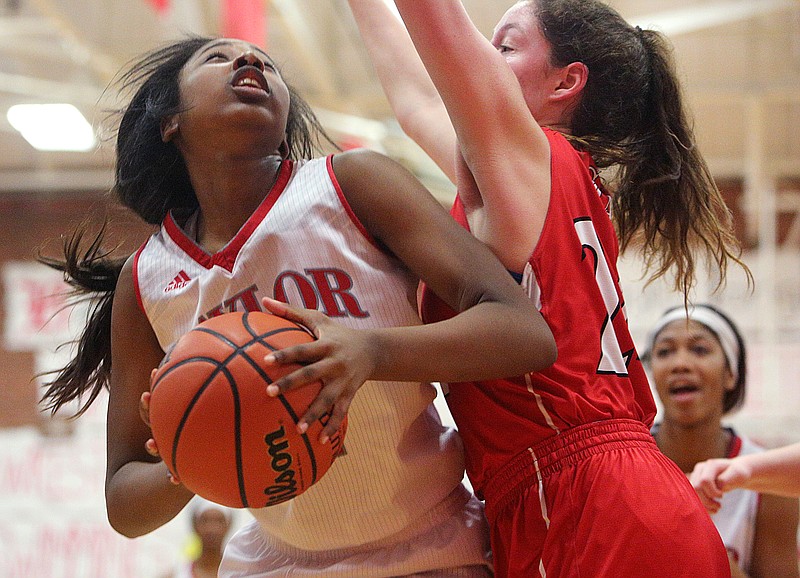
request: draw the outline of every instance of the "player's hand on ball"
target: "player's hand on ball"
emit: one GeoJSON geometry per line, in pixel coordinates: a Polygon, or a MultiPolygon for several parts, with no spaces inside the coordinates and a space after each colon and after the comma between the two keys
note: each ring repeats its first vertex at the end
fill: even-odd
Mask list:
{"type": "MultiPolygon", "coordinates": [[[[140,416],[144,423],[150,426],[149,411],[151,395],[150,391],[144,392],[140,398],[139,407],[140,416]]],[[[153,438],[149,438],[145,443],[145,449],[148,454],[156,458],[161,459],[161,457],[156,443],[153,438]]],[[[168,477],[171,483],[178,485],[182,482],[179,480],[170,473],[168,473],[168,477]]],[[[156,373],[155,368],[151,374],[151,378],[156,373]]]]}
{"type": "MultiPolygon", "coordinates": [[[[329,412],[309,423],[305,431],[300,432],[297,423],[322,391],[323,383],[314,376],[319,368],[310,363],[312,383],[286,391],[276,397],[266,391],[272,384],[299,370],[301,382],[306,382],[304,367],[297,363],[267,363],[263,360],[275,351],[314,342],[315,338],[307,328],[290,319],[263,311],[221,313],[203,321],[181,336],[168,350],[151,380],[148,417],[154,444],[148,445],[151,456],[159,454],[165,467],[187,490],[215,502],[235,508],[263,508],[294,499],[318,481],[344,451],[347,415],[326,444],[321,443],[322,432],[331,418],[329,412]]],[[[320,335],[327,332],[309,321],[320,335]]],[[[148,410],[148,399],[145,395],[142,410],[148,410]]],[[[299,312],[300,320],[308,318],[299,312]]],[[[300,359],[310,358],[308,352],[300,359]]]]}
{"type": "Polygon", "coordinates": [[[368,337],[368,331],[351,329],[335,322],[319,311],[292,307],[276,300],[266,298],[261,302],[269,312],[307,327],[317,339],[313,342],[290,346],[267,355],[265,363],[282,365],[296,363],[303,367],[279,379],[269,386],[267,390],[269,395],[276,396],[290,389],[317,382],[323,383],[322,389],[298,423],[298,429],[303,432],[313,423],[330,411],[332,415],[320,434],[320,440],[324,442],[338,430],[357,391],[370,376],[375,368],[377,356],[368,337]]]}
{"type": "Polygon", "coordinates": [[[149,409],[151,394],[148,390],[147,392],[144,392],[140,398],[139,405],[139,411],[140,417],[145,424],[149,427],[151,426],[149,413],[149,409]]]}

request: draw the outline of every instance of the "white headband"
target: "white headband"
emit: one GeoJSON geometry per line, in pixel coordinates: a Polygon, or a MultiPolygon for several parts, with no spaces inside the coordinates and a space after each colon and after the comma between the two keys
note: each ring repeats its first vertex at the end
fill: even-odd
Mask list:
{"type": "Polygon", "coordinates": [[[651,337],[649,341],[651,351],[658,333],[669,323],[679,320],[693,320],[705,326],[717,336],[726,358],[735,382],[738,378],[739,356],[740,352],[739,343],[731,324],[716,311],[703,305],[697,305],[690,308],[687,315],[685,308],[679,307],[667,312],[656,324],[651,332],[651,337]]]}

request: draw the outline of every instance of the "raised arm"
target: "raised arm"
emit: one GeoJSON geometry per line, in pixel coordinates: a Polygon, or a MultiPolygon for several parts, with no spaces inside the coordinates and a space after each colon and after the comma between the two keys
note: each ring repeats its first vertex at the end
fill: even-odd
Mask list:
{"type": "Polygon", "coordinates": [[[149,428],[140,417],[139,406],[141,395],[149,389],[151,371],[160,363],[163,353],[145,316],[138,306],[133,284],[132,259],[123,268],[115,291],[112,318],[112,366],[107,425],[107,445],[106,502],[109,522],[116,531],[128,537],[141,536],[163,525],[179,513],[193,495],[184,486],[171,483],[164,462],[148,454],[144,445],[152,435],[149,428]]]}
{"type": "MultiPolygon", "coordinates": [[[[531,113],[517,77],[502,54],[475,27],[459,0],[398,0],[396,4],[404,20],[416,48],[443,100],[455,128],[462,154],[480,192],[480,218],[470,222],[474,234],[489,245],[508,268],[521,271],[539,238],[549,203],[550,187],[550,150],[546,137],[531,113]]],[[[527,31],[517,31],[516,42],[528,41],[527,31]]]]}
{"type": "Polygon", "coordinates": [[[383,0],[348,0],[363,40],[377,75],[394,113],[401,127],[408,136],[417,143],[455,184],[455,171],[454,164],[456,145],[455,133],[443,103],[420,60],[403,24],[383,0]]]}

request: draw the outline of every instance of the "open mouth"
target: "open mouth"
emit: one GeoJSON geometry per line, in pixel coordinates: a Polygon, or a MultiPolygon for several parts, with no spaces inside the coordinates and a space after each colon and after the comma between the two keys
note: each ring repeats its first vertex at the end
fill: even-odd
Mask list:
{"type": "Polygon", "coordinates": [[[675,398],[680,399],[692,396],[700,391],[696,385],[682,384],[680,385],[676,385],[669,388],[669,394],[675,398]]]}
{"type": "Polygon", "coordinates": [[[260,91],[269,94],[270,91],[268,83],[264,75],[258,68],[251,66],[245,66],[238,69],[234,74],[231,84],[234,88],[241,88],[260,91]]]}

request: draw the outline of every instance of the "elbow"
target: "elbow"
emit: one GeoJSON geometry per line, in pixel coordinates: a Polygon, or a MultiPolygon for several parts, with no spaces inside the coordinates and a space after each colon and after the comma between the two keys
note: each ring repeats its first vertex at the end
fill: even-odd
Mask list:
{"type": "Polygon", "coordinates": [[[129,538],[136,538],[142,534],[137,531],[132,522],[133,518],[120,501],[115,496],[114,488],[107,480],[105,492],[106,514],[109,524],[115,532],[123,536],[129,538]]]}
{"type": "Polygon", "coordinates": [[[558,355],[558,350],[557,345],[549,327],[547,327],[545,333],[539,341],[538,346],[536,349],[536,358],[537,368],[533,371],[541,371],[551,366],[556,362],[558,355]]]}
{"type": "Polygon", "coordinates": [[[532,359],[530,359],[528,373],[533,373],[545,370],[553,365],[557,359],[557,348],[555,343],[541,343],[534,347],[532,353],[532,359]]]}
{"type": "Polygon", "coordinates": [[[133,512],[119,504],[115,504],[107,499],[106,502],[106,508],[107,520],[114,531],[127,538],[138,538],[152,531],[155,528],[148,528],[143,524],[142,511],[133,512]]]}
{"type": "Polygon", "coordinates": [[[137,529],[133,527],[118,515],[114,515],[110,509],[107,512],[107,518],[113,530],[119,534],[127,538],[137,538],[144,534],[144,532],[137,531],[137,529]]]}
{"type": "Polygon", "coordinates": [[[556,341],[552,340],[543,347],[543,351],[544,365],[541,369],[545,369],[551,366],[556,362],[558,355],[558,350],[555,342],[556,341]]]}
{"type": "Polygon", "coordinates": [[[416,143],[418,143],[420,138],[425,134],[421,134],[419,129],[414,121],[414,116],[410,110],[397,110],[395,117],[398,124],[403,133],[416,143]]]}
{"type": "MultiPolygon", "coordinates": [[[[528,323],[523,326],[522,333],[518,334],[520,339],[517,351],[521,355],[516,359],[521,365],[519,374],[540,372],[548,368],[556,362],[558,355],[558,348],[552,332],[548,324],[538,311],[534,310],[533,316],[527,311],[522,319],[526,319],[528,323]]],[[[526,309],[533,306],[526,296],[525,301],[526,309]]],[[[519,316],[515,322],[520,328],[519,316]]]]}

